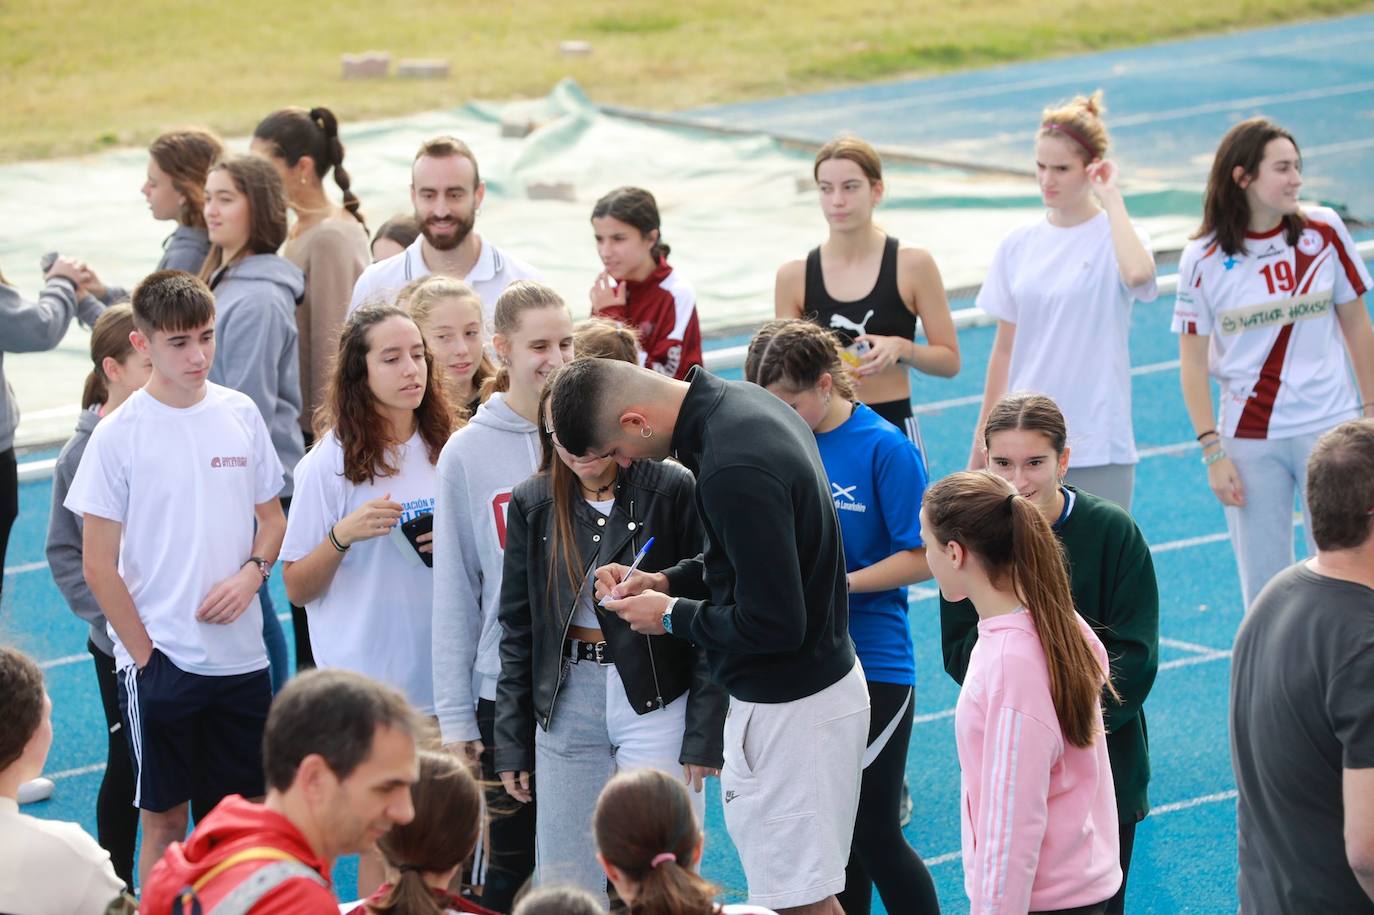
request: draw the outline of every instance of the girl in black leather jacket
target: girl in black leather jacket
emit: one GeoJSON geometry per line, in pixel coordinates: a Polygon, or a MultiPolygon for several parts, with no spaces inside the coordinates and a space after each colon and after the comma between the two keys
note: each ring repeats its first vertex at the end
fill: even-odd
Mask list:
{"type": "Polygon", "coordinates": [[[657,571],[701,550],[702,530],[693,501],[694,477],[675,463],[639,462],[622,469],[609,459],[576,460],[557,446],[547,421],[547,402],[540,403],[543,458],[539,472],[515,488],[509,508],[500,618],[503,630],[495,725],[495,766],[512,797],[527,803],[532,796],[531,774],[537,771],[540,780],[536,833],[539,884],[572,883],[601,894],[606,883],[587,832],[601,786],[619,770],[649,766],[681,776],[696,789],[692,796],[701,817],[702,779],[722,766],[722,731],[727,699],[723,690],[708,680],[703,652],[681,639],[638,635],[614,614],[595,606],[588,579],[597,567],[612,562],[628,563],[652,536],[654,542],[640,568],[657,571]]]}

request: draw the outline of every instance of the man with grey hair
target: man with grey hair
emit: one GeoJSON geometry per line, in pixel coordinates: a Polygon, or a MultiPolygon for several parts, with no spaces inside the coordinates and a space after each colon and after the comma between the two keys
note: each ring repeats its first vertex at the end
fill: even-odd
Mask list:
{"type": "Polygon", "coordinates": [[[1241,625],[1233,652],[1230,714],[1233,766],[1238,789],[1239,900],[1246,913],[1317,912],[1374,913],[1374,418],[1344,423],[1321,437],[1308,460],[1306,487],[1317,554],[1282,571],[1261,591],[1241,625]]]}

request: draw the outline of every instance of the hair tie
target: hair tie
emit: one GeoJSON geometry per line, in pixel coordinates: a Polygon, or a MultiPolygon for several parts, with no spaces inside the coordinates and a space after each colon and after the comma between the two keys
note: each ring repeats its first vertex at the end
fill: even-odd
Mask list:
{"type": "Polygon", "coordinates": [[[1005,508],[1009,515],[1014,514],[1014,501],[1017,497],[1017,493],[1013,492],[1006,497],[1005,504],[1005,508]]]}
{"type": "Polygon", "coordinates": [[[660,864],[670,861],[676,863],[677,859],[675,854],[666,852],[657,855],[651,860],[651,869],[657,869],[660,864]]]}
{"type": "Polygon", "coordinates": [[[398,871],[402,874],[413,872],[416,873],[422,873],[424,869],[420,866],[415,864],[404,864],[397,867],[398,871]]]}
{"type": "Polygon", "coordinates": [[[1061,133],[1073,141],[1089,154],[1090,158],[1095,159],[1100,155],[1093,146],[1083,135],[1069,125],[1055,122],[1044,122],[1041,127],[1043,131],[1061,133]]]}

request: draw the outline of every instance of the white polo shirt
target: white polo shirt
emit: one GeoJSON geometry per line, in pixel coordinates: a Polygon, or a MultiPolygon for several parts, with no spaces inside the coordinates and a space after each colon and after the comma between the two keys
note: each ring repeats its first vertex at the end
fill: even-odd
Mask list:
{"type": "MultiPolygon", "coordinates": [[[[400,290],[411,281],[426,277],[432,273],[423,256],[424,235],[419,235],[406,250],[367,267],[356,282],[349,307],[350,313],[366,302],[384,301],[389,304],[394,303],[400,290]]],[[[486,321],[491,322],[496,301],[509,284],[519,279],[539,279],[538,275],[530,265],[505,253],[478,235],[479,256],[471,270],[462,280],[472,286],[481,300],[486,321]]]]}

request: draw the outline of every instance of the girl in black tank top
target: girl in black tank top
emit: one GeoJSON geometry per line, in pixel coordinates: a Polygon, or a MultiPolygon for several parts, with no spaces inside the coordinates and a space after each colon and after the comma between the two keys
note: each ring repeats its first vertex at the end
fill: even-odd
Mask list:
{"type": "Polygon", "coordinates": [[[819,245],[809,253],[806,262],[804,307],[805,317],[837,333],[846,345],[851,345],[856,337],[865,334],[914,338],[917,324],[916,316],[906,307],[898,288],[897,271],[898,239],[887,235],[879,271],[875,284],[865,297],[852,301],[839,301],[831,297],[826,289],[822,270],[819,245]]]}
{"type": "Polygon", "coordinates": [[[835,333],[846,346],[846,365],[861,383],[860,400],[903,432],[924,452],[910,402],[909,370],[951,378],[959,369],[958,343],[938,269],[928,252],[901,244],[873,224],[873,209],[882,201],[883,187],[880,158],[869,144],[848,135],[827,143],[817,154],[814,170],[823,211],[830,228],[829,239],[802,259],[788,262],[779,270],[775,290],[775,313],[778,318],[805,318],[835,333]],[[860,297],[844,301],[833,297],[830,289],[848,297],[866,289],[860,297]],[[926,340],[915,340],[919,302],[919,316],[926,340]],[[825,268],[835,273],[827,290],[825,268]],[[876,262],[876,278],[868,279],[876,262]]]}
{"type": "MultiPolygon", "coordinates": [[[[899,239],[887,235],[878,275],[873,287],[864,298],[851,301],[839,301],[830,296],[825,286],[819,246],[811,250],[806,258],[804,305],[804,317],[836,333],[857,360],[861,352],[853,347],[855,339],[862,335],[894,336],[909,340],[915,337],[917,318],[905,305],[898,287],[897,264],[899,239]]],[[[903,431],[919,449],[924,460],[926,453],[909,397],[898,400],[867,404],[874,412],[903,431]]]]}

